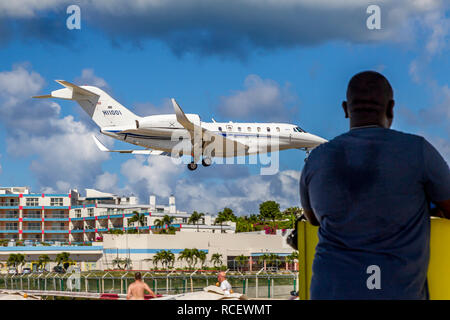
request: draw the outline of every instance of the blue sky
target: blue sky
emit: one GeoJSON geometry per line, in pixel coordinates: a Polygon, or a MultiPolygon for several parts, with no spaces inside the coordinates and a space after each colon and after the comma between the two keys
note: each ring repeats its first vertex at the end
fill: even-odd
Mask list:
{"type": "MultiPolygon", "coordinates": [[[[214,213],[228,206],[241,214],[256,213],[260,202],[272,199],[279,201],[282,207],[299,206],[298,179],[305,153],[297,150],[280,152],[280,172],[273,176],[259,176],[259,165],[220,165],[187,173],[185,166],[176,166],[166,159],[137,157],[122,154],[106,155],[97,151],[89,136],[98,130],[76,103],[63,101],[33,101],[29,97],[36,94],[45,94],[60,87],[54,79],[101,86],[120,102],[142,116],[170,112],[168,98],[175,97],[186,112],[199,114],[205,122],[213,117],[218,121],[280,121],[294,123],[315,134],[330,139],[346,131],[349,125],[340,108],[348,81],[353,74],[368,69],[380,71],[389,79],[394,89],[396,104],[393,129],[424,135],[449,162],[450,157],[449,20],[449,8],[440,1],[380,1],[382,30],[368,30],[365,25],[367,1],[334,2],[333,7],[327,1],[269,1],[263,6],[248,0],[237,1],[241,6],[229,6],[226,1],[210,2],[205,10],[198,0],[187,1],[181,6],[170,0],[156,8],[153,1],[97,1],[95,5],[88,1],[22,1],[0,4],[0,186],[27,185],[37,192],[66,192],[71,188],[95,188],[120,194],[135,194],[145,203],[149,194],[156,194],[159,202],[166,202],[170,194],[176,194],[179,209],[188,211],[197,210],[214,213]],[[81,30],[68,30],[65,26],[66,18],[65,7],[76,2],[81,8],[81,30]],[[232,113],[231,98],[249,107],[237,117],[232,113]],[[265,98],[267,89],[274,93],[265,98]]],[[[112,141],[104,137],[105,142],[112,146],[112,141]]],[[[125,147],[116,142],[114,147],[125,147]]]]}

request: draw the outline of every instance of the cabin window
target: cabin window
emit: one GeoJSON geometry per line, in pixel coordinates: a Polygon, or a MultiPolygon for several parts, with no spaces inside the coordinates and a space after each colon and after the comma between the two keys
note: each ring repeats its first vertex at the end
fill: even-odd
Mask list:
{"type": "Polygon", "coordinates": [[[267,128],[267,132],[270,132],[270,128],[268,126],[267,128]]]}
{"type": "Polygon", "coordinates": [[[242,128],[240,127],[238,127],[238,131],[241,132],[242,130],[242,128]]]}
{"type": "Polygon", "coordinates": [[[276,127],[276,131],[279,132],[280,132],[280,128],[278,127],[276,127]]]}
{"type": "Polygon", "coordinates": [[[257,127],[257,131],[260,132],[261,132],[261,128],[259,127],[257,127]]]}
{"type": "Polygon", "coordinates": [[[222,131],[222,127],[218,127],[218,130],[221,131],[222,131]]]}
{"type": "Polygon", "coordinates": [[[247,128],[248,132],[251,132],[251,127],[249,127],[247,128]]]}
{"type": "Polygon", "coordinates": [[[228,131],[232,131],[233,127],[231,125],[227,125],[226,127],[228,131]]]}

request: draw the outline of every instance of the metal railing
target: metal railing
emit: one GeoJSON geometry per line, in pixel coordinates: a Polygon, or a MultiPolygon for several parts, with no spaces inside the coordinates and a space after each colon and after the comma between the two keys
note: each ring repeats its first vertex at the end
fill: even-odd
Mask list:
{"type": "MultiPolygon", "coordinates": [[[[71,273],[61,274],[51,272],[47,273],[16,274],[12,275],[8,274],[0,275],[0,289],[19,290],[75,291],[80,292],[126,294],[128,287],[134,280],[134,272],[109,272],[93,271],[88,273],[81,274],[79,282],[79,288],[68,289],[68,283],[71,273]]],[[[250,298],[273,298],[286,299],[290,297],[290,291],[298,291],[297,273],[281,274],[271,274],[260,272],[255,274],[238,274],[228,275],[227,279],[232,286],[234,292],[244,294],[250,298]]],[[[216,285],[217,279],[216,274],[204,274],[196,272],[190,273],[181,273],[171,272],[167,274],[161,274],[142,271],[142,278],[156,294],[171,295],[199,291],[210,285],[216,285]]]]}

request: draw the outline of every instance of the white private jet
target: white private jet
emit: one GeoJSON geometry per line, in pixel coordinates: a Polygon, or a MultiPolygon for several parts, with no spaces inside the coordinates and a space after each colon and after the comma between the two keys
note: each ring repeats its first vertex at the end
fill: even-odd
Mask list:
{"type": "Polygon", "coordinates": [[[195,170],[200,159],[205,167],[211,165],[213,157],[221,158],[241,156],[278,151],[295,148],[305,150],[308,154],[310,150],[328,140],[306,132],[296,125],[281,123],[229,123],[209,122],[202,122],[197,114],[185,114],[175,100],[171,99],[176,114],[167,114],[142,117],[136,115],[116,101],[101,89],[93,86],[78,86],[63,80],[55,80],[65,88],[53,91],[49,95],[37,96],[32,98],[56,98],[76,101],[100,128],[101,133],[116,139],[146,148],[139,150],[110,150],[105,146],[93,135],[94,141],[101,151],[138,154],[178,156],[185,155],[190,155],[192,160],[188,165],[189,170],[195,170]]]}

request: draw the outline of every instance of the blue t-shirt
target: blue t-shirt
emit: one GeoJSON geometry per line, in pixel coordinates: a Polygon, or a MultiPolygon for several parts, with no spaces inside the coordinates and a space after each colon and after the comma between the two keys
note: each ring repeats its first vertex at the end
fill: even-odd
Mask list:
{"type": "Polygon", "coordinates": [[[428,289],[426,280],[429,258],[430,217],[429,212],[430,203],[450,199],[450,171],[446,162],[433,146],[422,137],[379,127],[353,129],[314,149],[305,164],[300,179],[301,204],[304,209],[312,210],[320,223],[319,239],[313,264],[313,273],[310,291],[312,299],[428,299],[428,289]]]}

